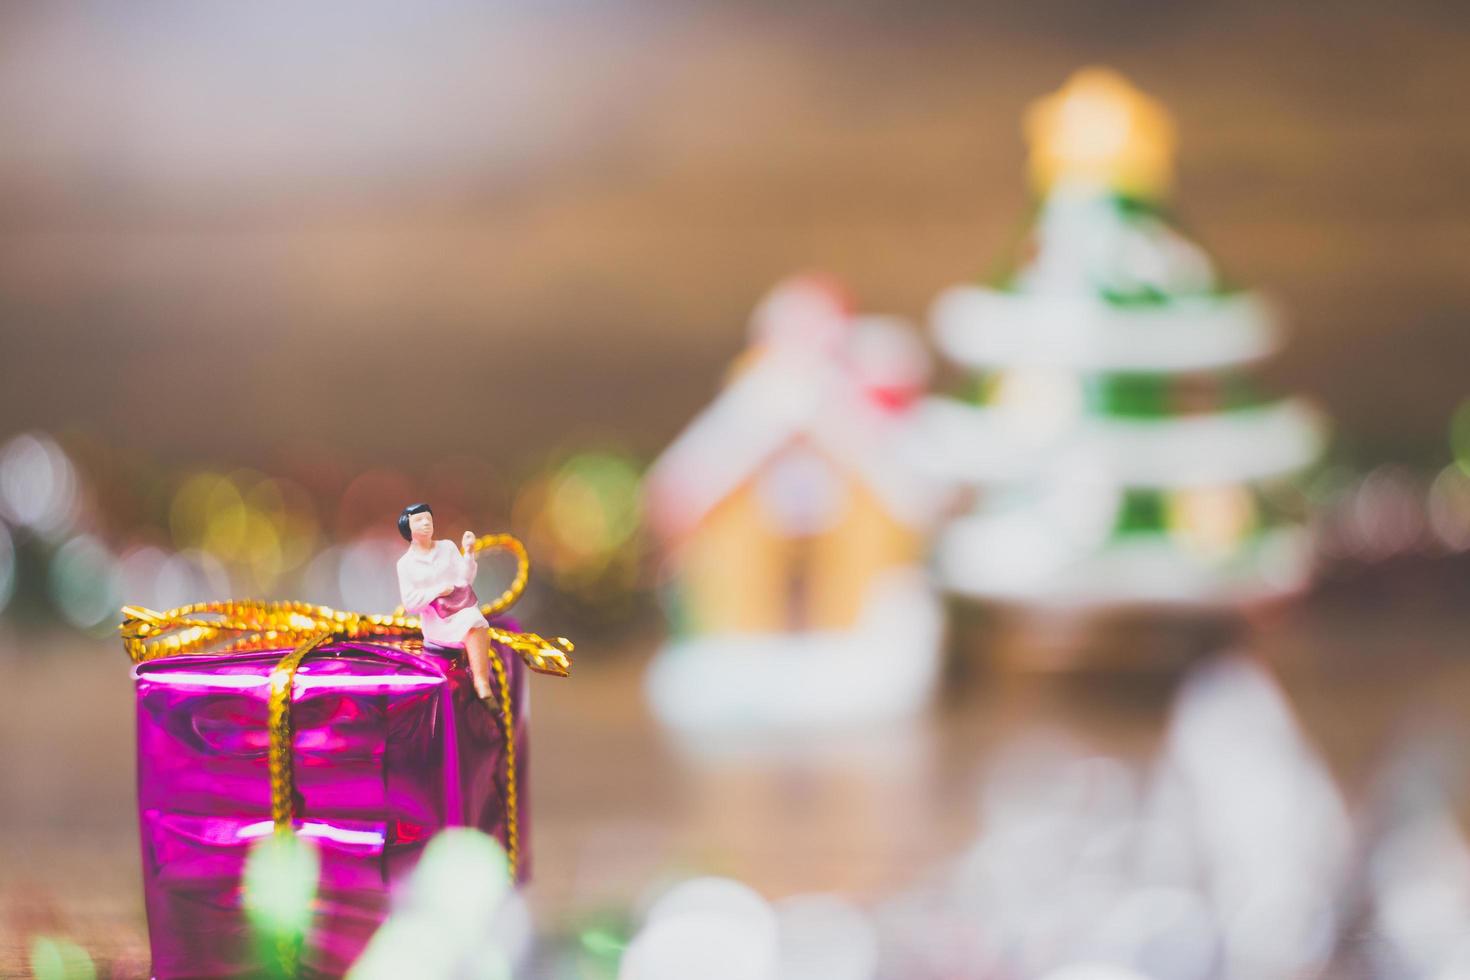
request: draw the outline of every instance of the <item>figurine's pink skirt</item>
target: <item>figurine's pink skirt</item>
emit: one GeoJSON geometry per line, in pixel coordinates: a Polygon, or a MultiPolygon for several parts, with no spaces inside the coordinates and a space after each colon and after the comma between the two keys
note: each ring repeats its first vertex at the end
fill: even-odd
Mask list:
{"type": "Polygon", "coordinates": [[[463,647],[468,633],[473,629],[488,626],[487,619],[479,612],[478,599],[471,585],[463,585],[447,596],[435,600],[421,615],[421,630],[427,643],[441,647],[463,647]]]}
{"type": "Polygon", "coordinates": [[[426,643],[441,647],[464,647],[466,635],[473,629],[487,627],[489,623],[476,606],[472,605],[443,618],[431,607],[421,615],[421,627],[426,643]]]}

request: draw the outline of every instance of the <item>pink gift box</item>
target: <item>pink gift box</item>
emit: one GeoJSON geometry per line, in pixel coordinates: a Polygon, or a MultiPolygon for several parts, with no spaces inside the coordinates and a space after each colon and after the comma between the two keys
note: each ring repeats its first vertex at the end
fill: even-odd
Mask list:
{"type": "MultiPolygon", "coordinates": [[[[508,845],[505,742],[499,713],[478,700],[462,651],[424,648],[417,644],[347,642],[323,647],[307,656],[296,675],[291,708],[297,834],[317,844],[322,864],[314,914],[301,959],[304,975],[344,974],[388,912],[393,887],[416,862],[429,838],[447,826],[475,826],[508,845]]],[[[177,656],[140,663],[134,668],[138,713],[138,798],[145,894],[155,978],[248,977],[261,972],[242,906],[241,874],[251,843],[272,832],[267,719],[270,674],[285,651],[177,656]]],[[[497,647],[513,697],[521,881],[528,873],[526,702],[526,670],[515,653],[497,647]]]]}

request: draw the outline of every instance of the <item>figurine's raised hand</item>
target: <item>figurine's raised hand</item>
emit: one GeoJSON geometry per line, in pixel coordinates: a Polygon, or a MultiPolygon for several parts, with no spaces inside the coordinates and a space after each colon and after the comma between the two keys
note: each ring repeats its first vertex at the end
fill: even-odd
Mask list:
{"type": "Polygon", "coordinates": [[[466,531],[462,537],[461,542],[461,550],[463,554],[468,554],[477,538],[474,532],[470,531],[466,531]]]}

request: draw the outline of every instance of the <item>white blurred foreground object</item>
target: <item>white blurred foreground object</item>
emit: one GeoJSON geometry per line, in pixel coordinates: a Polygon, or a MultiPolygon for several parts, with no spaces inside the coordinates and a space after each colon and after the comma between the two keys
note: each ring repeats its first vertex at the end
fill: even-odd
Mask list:
{"type": "Polygon", "coordinates": [[[349,974],[350,980],[400,980],[409,976],[426,980],[510,980],[516,965],[526,958],[531,942],[531,923],[525,903],[511,886],[509,867],[504,852],[493,838],[472,828],[452,828],[439,832],[426,848],[403,893],[395,897],[395,909],[374,936],[349,974]]]}
{"type": "Polygon", "coordinates": [[[876,932],[867,914],[848,900],[835,895],[816,894],[794,896],[775,903],[778,925],[781,980],[870,980],[876,973],[878,961],[878,944],[876,932]]]}
{"type": "Polygon", "coordinates": [[[1154,980],[1156,979],[1128,968],[1106,963],[1093,964],[1089,963],[1082,963],[1067,966],[1047,973],[1039,980],[1154,980]]]}
{"type": "Polygon", "coordinates": [[[635,936],[622,959],[619,980],[676,980],[687,977],[707,977],[711,980],[777,980],[777,930],[774,912],[762,897],[744,885],[729,879],[699,878],[680,884],[661,897],[649,910],[644,928],[635,936]]]}
{"type": "Polygon", "coordinates": [[[1227,976],[1271,980],[1312,975],[1326,964],[1339,928],[1337,906],[1352,856],[1351,828],[1345,805],[1317,752],[1307,743],[1278,685],[1261,666],[1244,657],[1215,662],[1195,672],[1178,697],[1159,776],[1161,782],[1177,780],[1180,792],[1172,797],[1192,818],[1207,894],[1224,929],[1227,976]]]}
{"type": "Polygon", "coordinates": [[[1425,977],[1434,980],[1470,977],[1470,846],[1456,816],[1454,788],[1464,789],[1463,732],[1454,729],[1426,738],[1422,731],[1382,774],[1370,824],[1372,830],[1362,890],[1372,940],[1365,945],[1365,972],[1390,980],[1425,977]]]}
{"type": "Polygon", "coordinates": [[[619,980],[858,980],[873,980],[877,962],[877,940],[866,914],[844,899],[826,895],[796,896],[773,906],[747,886],[729,879],[699,878],[680,884],[658,899],[648,912],[644,926],[633,939],[620,965],[619,980]]]}
{"type": "Polygon", "coordinates": [[[644,489],[651,523],[663,540],[672,637],[649,670],[649,694],[658,717],[678,729],[730,732],[840,725],[911,715],[925,703],[936,679],[941,640],[940,607],[918,565],[940,501],[937,490],[911,461],[912,407],[928,376],[928,359],[912,330],[890,318],[853,316],[840,289],[817,277],[803,277],[779,285],[758,307],[752,325],[752,347],[737,361],[725,390],[679,436],[651,469],[644,489]]]}
{"type": "Polygon", "coordinates": [[[885,948],[884,975],[913,980],[1003,980],[1007,978],[1195,980],[1289,980],[1325,976],[1345,922],[1338,912],[1354,853],[1346,809],[1324,766],[1301,732],[1280,689],[1266,671],[1245,657],[1207,663],[1189,676],[1177,697],[1162,751],[1155,759],[1132,761],[1096,754],[1084,743],[1049,732],[1034,732],[1004,748],[987,775],[980,798],[980,833],[958,862],[910,892],[887,901],[877,912],[885,948]]]}

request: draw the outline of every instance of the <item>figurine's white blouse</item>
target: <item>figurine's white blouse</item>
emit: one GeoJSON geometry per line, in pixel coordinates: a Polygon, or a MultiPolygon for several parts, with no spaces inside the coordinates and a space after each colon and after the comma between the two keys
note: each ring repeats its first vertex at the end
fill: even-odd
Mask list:
{"type": "Polygon", "coordinates": [[[406,612],[419,615],[425,642],[436,646],[461,647],[470,629],[488,625],[478,606],[472,586],[477,570],[477,563],[472,555],[462,555],[452,542],[439,539],[429,551],[411,545],[397,563],[401,600],[406,612]],[[447,596],[440,596],[447,586],[455,590],[447,596]]]}

